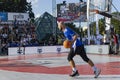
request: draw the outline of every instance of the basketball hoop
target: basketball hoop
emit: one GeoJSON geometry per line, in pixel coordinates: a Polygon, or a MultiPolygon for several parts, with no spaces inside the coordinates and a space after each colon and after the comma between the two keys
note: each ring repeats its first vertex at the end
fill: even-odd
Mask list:
{"type": "Polygon", "coordinates": [[[99,13],[99,10],[95,9],[96,10],[90,10],[90,12],[93,12],[97,14],[99,13]]]}
{"type": "Polygon", "coordinates": [[[99,10],[97,10],[93,11],[97,14],[99,13],[99,10]]]}

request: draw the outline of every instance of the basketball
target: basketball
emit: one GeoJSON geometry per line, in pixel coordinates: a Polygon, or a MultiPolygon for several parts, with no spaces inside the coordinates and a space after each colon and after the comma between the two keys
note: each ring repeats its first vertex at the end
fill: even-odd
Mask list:
{"type": "Polygon", "coordinates": [[[66,48],[70,48],[71,46],[71,42],[67,40],[66,39],[63,43],[63,46],[66,48]]]}

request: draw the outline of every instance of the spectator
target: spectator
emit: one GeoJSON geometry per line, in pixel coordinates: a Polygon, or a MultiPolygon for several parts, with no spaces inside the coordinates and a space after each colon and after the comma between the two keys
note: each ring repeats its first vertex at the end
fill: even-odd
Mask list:
{"type": "Polygon", "coordinates": [[[114,54],[118,54],[119,46],[118,40],[118,36],[114,33],[112,34],[113,40],[113,48],[114,54]]]}
{"type": "Polygon", "coordinates": [[[110,43],[110,39],[108,35],[107,36],[106,32],[105,30],[103,38],[103,42],[105,45],[109,45],[110,43]]]}

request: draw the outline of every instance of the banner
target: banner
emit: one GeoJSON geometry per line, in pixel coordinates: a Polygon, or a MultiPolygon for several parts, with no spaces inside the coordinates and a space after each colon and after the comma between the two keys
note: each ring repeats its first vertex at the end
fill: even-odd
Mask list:
{"type": "Polygon", "coordinates": [[[0,21],[7,21],[7,13],[3,12],[0,12],[0,21]]]}
{"type": "MultiPolygon", "coordinates": [[[[16,47],[9,47],[8,50],[8,54],[9,56],[13,55],[17,55],[25,53],[26,54],[34,54],[49,53],[68,53],[70,49],[67,49],[62,46],[39,46],[35,47],[20,47],[22,48],[16,47]]],[[[98,54],[109,54],[109,45],[86,45],[84,46],[87,53],[98,54]]]]}
{"type": "Polygon", "coordinates": [[[23,20],[28,21],[29,17],[28,13],[8,13],[8,20],[12,20],[12,21],[16,19],[16,20],[21,21],[25,21],[23,20]]]}
{"type": "Polygon", "coordinates": [[[77,3],[63,3],[57,4],[57,19],[58,21],[62,21],[67,22],[67,21],[80,22],[85,22],[86,20],[86,2],[81,2],[77,3]]]}

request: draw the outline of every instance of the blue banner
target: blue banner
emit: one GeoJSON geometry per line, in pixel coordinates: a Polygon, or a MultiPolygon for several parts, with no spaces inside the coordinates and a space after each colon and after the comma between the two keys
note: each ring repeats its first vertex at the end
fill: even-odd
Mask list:
{"type": "Polygon", "coordinates": [[[0,12],[0,21],[7,21],[7,13],[3,12],[0,12]]]}

